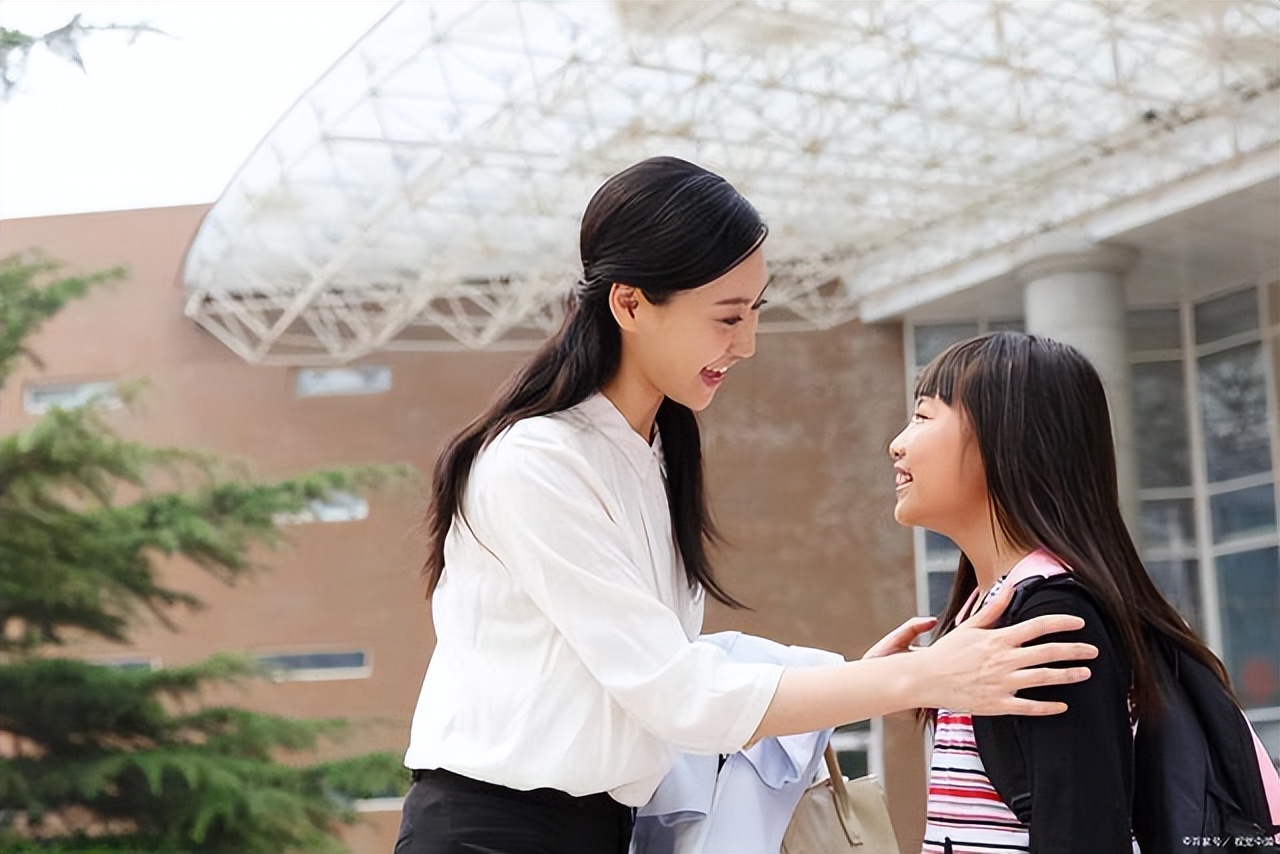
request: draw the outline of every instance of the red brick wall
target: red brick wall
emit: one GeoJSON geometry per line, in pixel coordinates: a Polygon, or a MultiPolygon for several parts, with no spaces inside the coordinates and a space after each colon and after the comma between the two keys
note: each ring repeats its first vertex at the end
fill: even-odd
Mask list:
{"type": "MultiPolygon", "coordinates": [[[[183,315],[180,262],[205,208],[194,206],[4,221],[0,226],[0,255],[35,246],[76,272],[126,264],[130,276],[65,309],[33,341],[46,369],[22,368],[0,392],[0,431],[9,432],[31,422],[22,412],[21,391],[25,381],[146,378],[149,384],[136,408],[110,416],[126,436],[149,442],[207,450],[242,459],[264,477],[353,462],[408,462],[428,473],[441,444],[481,408],[503,378],[525,357],[519,353],[382,354],[361,361],[392,367],[393,389],[381,395],[295,399],[292,369],[248,365],[183,315]]],[[[904,417],[901,331],[897,326],[867,327],[852,323],[826,332],[761,335],[756,359],[736,368],[703,418],[710,494],[719,520],[733,545],[719,556],[722,578],[754,611],[709,610],[707,630],[735,628],[791,643],[831,648],[853,658],[914,610],[910,536],[891,521],[892,484],[883,448],[904,417]]],[[[165,570],[209,605],[204,611],[179,614],[180,632],[144,625],[126,650],[86,643],[73,650],[86,655],[138,653],[176,665],[216,652],[344,645],[370,653],[373,675],[364,680],[253,685],[229,698],[254,708],[300,716],[345,716],[367,723],[342,750],[401,749],[433,638],[418,573],[424,556],[420,523],[425,498],[416,490],[377,495],[364,522],[295,527],[287,548],[259,556],[268,570],[229,589],[176,562],[165,570]]],[[[891,804],[906,851],[918,844],[923,818],[923,761],[919,731],[906,716],[886,721],[886,774],[891,804]]],[[[347,836],[356,853],[390,851],[399,816],[379,813],[347,836]]]]}

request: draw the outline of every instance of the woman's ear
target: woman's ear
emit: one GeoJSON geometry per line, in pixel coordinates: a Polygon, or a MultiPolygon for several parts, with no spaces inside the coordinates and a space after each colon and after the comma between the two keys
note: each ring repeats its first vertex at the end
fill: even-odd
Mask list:
{"type": "Polygon", "coordinates": [[[608,302],[610,310],[620,328],[624,331],[630,332],[636,329],[636,311],[640,304],[642,296],[637,288],[629,285],[614,283],[611,287],[608,302]]]}

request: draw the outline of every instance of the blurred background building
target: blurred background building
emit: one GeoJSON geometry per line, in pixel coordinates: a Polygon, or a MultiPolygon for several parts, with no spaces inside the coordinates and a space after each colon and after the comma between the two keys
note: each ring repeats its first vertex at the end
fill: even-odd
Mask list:
{"type": "MultiPolygon", "coordinates": [[[[36,341],[45,369],[30,369],[0,391],[0,430],[15,430],[52,405],[74,405],[137,375],[151,379],[142,410],[117,415],[129,436],[243,456],[265,475],[354,461],[409,461],[428,473],[443,442],[483,407],[503,378],[556,326],[563,297],[576,277],[576,226],[589,195],[607,175],[654,153],[687,157],[726,175],[760,210],[772,228],[767,250],[774,276],[756,358],[735,372],[703,419],[713,505],[732,543],[719,560],[728,587],[755,610],[710,609],[707,629],[733,628],[856,656],[909,614],[939,611],[958,555],[946,539],[896,527],[886,445],[906,418],[914,373],[949,343],[989,329],[1023,329],[1076,344],[1100,367],[1113,408],[1127,518],[1155,580],[1222,657],[1273,758],[1280,754],[1280,564],[1276,464],[1280,443],[1280,7],[1265,0],[1202,2],[683,2],[620,0],[616,2],[399,3],[281,117],[214,204],[4,220],[0,225],[0,255],[35,247],[81,271],[127,264],[129,279],[63,311],[36,341]]],[[[279,568],[229,591],[194,575],[189,583],[211,606],[182,620],[182,633],[144,632],[132,649],[82,648],[86,656],[147,667],[189,661],[223,648],[250,651],[282,668],[279,682],[249,689],[244,701],[267,710],[363,719],[360,747],[402,747],[433,637],[418,572],[425,555],[420,501],[339,495],[296,520],[292,548],[264,558],[279,568]]],[[[850,728],[838,736],[847,768],[882,773],[905,851],[918,844],[923,824],[924,738],[905,715],[850,728]]],[[[350,834],[353,851],[389,851],[395,833],[397,801],[367,801],[369,823],[350,834]]]]}

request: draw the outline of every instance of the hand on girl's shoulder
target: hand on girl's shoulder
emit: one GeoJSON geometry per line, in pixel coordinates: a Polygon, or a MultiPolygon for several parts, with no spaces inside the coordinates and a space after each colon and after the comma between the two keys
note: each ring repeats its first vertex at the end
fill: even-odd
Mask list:
{"type": "Polygon", "coordinates": [[[1038,582],[1023,595],[1015,596],[1004,617],[1008,624],[1025,622],[1040,616],[1061,614],[1079,617],[1085,623],[1081,629],[1042,636],[1029,642],[1033,644],[1058,641],[1088,643],[1098,647],[1100,659],[1105,655],[1114,655],[1120,647],[1113,635],[1114,628],[1105,617],[1092,596],[1082,585],[1070,578],[1055,578],[1038,582]]]}

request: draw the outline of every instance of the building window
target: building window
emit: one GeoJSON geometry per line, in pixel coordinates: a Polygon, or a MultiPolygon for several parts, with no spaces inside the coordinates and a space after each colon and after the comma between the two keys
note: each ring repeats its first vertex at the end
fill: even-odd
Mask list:
{"type": "Polygon", "coordinates": [[[1236,691],[1273,758],[1280,755],[1280,536],[1277,531],[1276,418],[1276,284],[1265,288],[1247,287],[1172,307],[1131,312],[1129,326],[1136,423],[1142,425],[1138,464],[1144,558],[1156,583],[1225,662],[1236,691]]]}
{"type": "Polygon", "coordinates": [[[35,415],[44,414],[55,408],[67,410],[79,408],[88,405],[108,409],[118,409],[123,405],[114,381],[99,381],[97,382],[33,384],[24,387],[23,406],[26,413],[35,415]]]}
{"type": "Polygon", "coordinates": [[[273,681],[326,681],[370,678],[372,671],[368,656],[363,650],[350,651],[316,651],[285,653],[258,654],[256,658],[273,681]]]}
{"type": "Polygon", "coordinates": [[[306,508],[295,513],[286,513],[276,514],[274,520],[277,525],[358,521],[368,517],[368,503],[363,497],[344,491],[335,491],[325,498],[311,501],[306,508]]]}
{"type": "Polygon", "coordinates": [[[357,813],[367,813],[386,812],[399,813],[403,810],[404,798],[397,796],[390,796],[386,797],[357,799],[353,801],[352,806],[357,813]]]}
{"type": "Polygon", "coordinates": [[[351,367],[301,369],[297,372],[295,390],[297,398],[324,396],[341,396],[374,394],[390,391],[392,384],[391,368],[384,366],[351,367]]]}
{"type": "Polygon", "coordinates": [[[100,666],[118,670],[137,670],[156,671],[162,668],[161,658],[137,656],[114,656],[100,659],[91,659],[91,663],[100,666]]]}
{"type": "Polygon", "coordinates": [[[845,777],[852,779],[871,774],[884,781],[883,741],[883,721],[880,717],[843,726],[836,729],[832,736],[830,744],[836,753],[840,768],[845,777]]]}
{"type": "Polygon", "coordinates": [[[914,355],[913,364],[917,370],[913,375],[913,379],[920,368],[925,366],[948,347],[955,343],[979,335],[979,323],[960,323],[921,325],[913,328],[913,336],[912,351],[914,355]]]}

